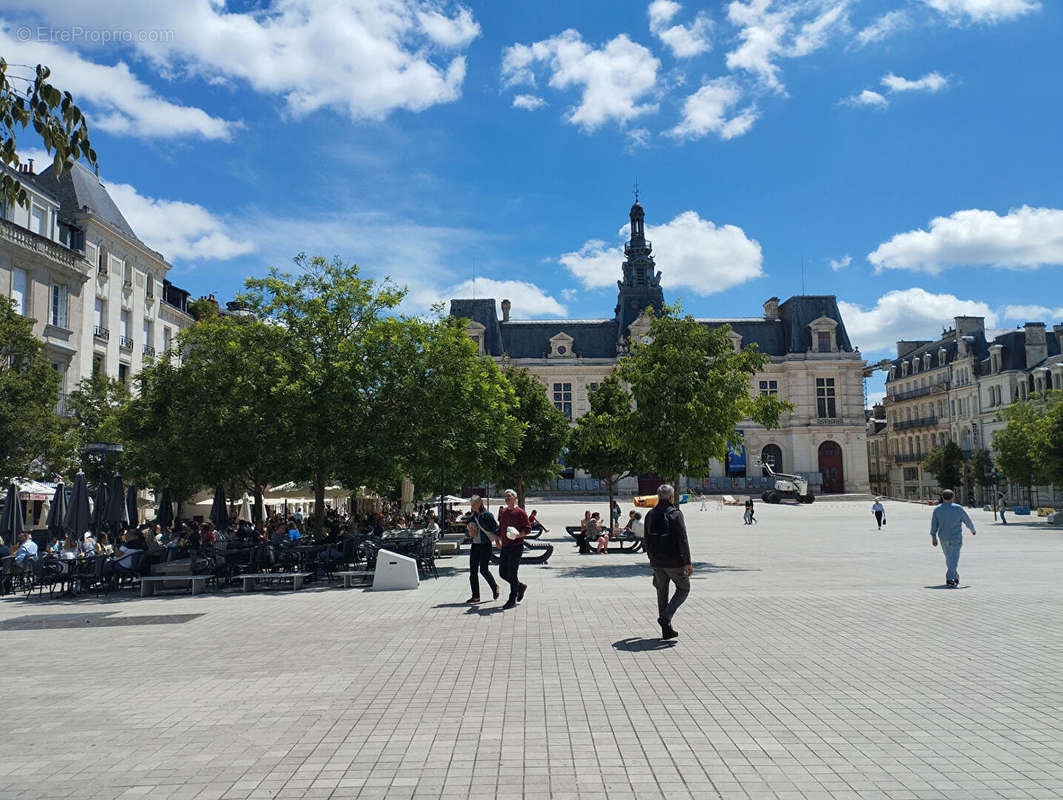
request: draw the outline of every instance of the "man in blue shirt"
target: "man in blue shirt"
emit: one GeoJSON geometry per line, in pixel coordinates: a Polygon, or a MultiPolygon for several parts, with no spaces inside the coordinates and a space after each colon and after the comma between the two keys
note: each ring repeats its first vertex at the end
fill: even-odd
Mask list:
{"type": "Polygon", "coordinates": [[[27,559],[34,560],[38,554],[38,547],[32,537],[29,533],[22,533],[19,537],[19,545],[14,558],[13,572],[25,571],[27,559]]]}
{"type": "Polygon", "coordinates": [[[953,502],[954,494],[951,490],[944,490],[942,494],[942,501],[933,511],[931,525],[932,546],[937,547],[939,538],[946,562],[946,583],[951,589],[959,586],[958,564],[962,543],[962,526],[966,526],[974,536],[976,532],[973,523],[963,507],[953,502]]]}

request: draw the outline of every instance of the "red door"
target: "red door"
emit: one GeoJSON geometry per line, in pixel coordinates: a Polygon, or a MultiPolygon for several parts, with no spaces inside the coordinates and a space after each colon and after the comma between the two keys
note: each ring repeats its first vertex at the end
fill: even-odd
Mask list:
{"type": "Polygon", "coordinates": [[[842,449],[838,444],[832,441],[826,441],[820,445],[818,452],[818,466],[823,480],[822,489],[823,493],[844,493],[844,479],[842,449]]]}

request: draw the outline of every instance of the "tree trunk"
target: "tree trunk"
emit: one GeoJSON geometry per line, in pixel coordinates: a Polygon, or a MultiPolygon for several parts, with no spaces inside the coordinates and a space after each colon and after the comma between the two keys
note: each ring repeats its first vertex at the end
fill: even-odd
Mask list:
{"type": "Polygon", "coordinates": [[[264,522],[265,518],[264,498],[263,497],[264,485],[256,481],[254,487],[254,502],[253,515],[255,524],[264,522]]]}
{"type": "Polygon", "coordinates": [[[517,493],[517,505],[523,509],[525,506],[525,489],[523,480],[518,480],[515,489],[517,493]]]}
{"type": "Polygon", "coordinates": [[[325,512],[324,504],[326,483],[327,476],[322,470],[314,471],[313,482],[315,497],[315,505],[312,524],[312,531],[315,537],[322,535],[325,512]]]}
{"type": "Polygon", "coordinates": [[[610,475],[610,477],[606,479],[608,496],[608,511],[609,527],[613,528],[614,524],[612,512],[614,500],[614,483],[610,475]]]}

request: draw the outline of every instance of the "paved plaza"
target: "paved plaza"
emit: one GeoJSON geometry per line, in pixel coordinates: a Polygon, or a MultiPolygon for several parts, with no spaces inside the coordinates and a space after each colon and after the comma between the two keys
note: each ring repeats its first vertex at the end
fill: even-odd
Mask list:
{"type": "Polygon", "coordinates": [[[70,601],[0,600],[0,665],[5,676],[0,798],[209,800],[285,798],[808,798],[914,799],[1063,798],[1063,593],[1058,578],[1063,536],[1029,520],[1002,528],[988,512],[973,512],[979,535],[964,542],[960,590],[944,589],[944,557],[929,545],[929,507],[888,503],[886,529],[877,533],[867,502],[820,502],[810,506],[758,506],[759,525],[743,527],[740,508],[685,506],[695,566],[691,597],[674,619],[680,639],[661,643],[645,555],[578,556],[564,530],[587,504],[536,504],[556,549],[548,566],[521,567],[529,595],[519,608],[501,613],[499,601],[468,608],[467,558],[443,560],[441,576],[413,591],[387,593],[312,587],[302,591],[70,601]]]}

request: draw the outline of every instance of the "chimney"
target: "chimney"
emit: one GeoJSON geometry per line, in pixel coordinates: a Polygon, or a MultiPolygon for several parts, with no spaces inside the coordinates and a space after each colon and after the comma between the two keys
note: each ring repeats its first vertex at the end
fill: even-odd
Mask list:
{"type": "Polygon", "coordinates": [[[511,303],[509,299],[504,299],[501,301],[502,317],[502,322],[508,322],[510,318],[511,303]]]}
{"type": "Polygon", "coordinates": [[[765,320],[775,320],[779,319],[779,297],[771,297],[763,304],[765,320]]]}
{"type": "Polygon", "coordinates": [[[34,167],[33,169],[34,162],[34,158],[27,159],[28,163],[27,170],[26,170],[28,174],[33,175],[34,173],[34,167]]]}
{"type": "Polygon", "coordinates": [[[984,317],[964,317],[954,317],[955,329],[958,337],[975,334],[980,332],[984,333],[984,317]]]}
{"type": "Polygon", "coordinates": [[[1063,352],[1063,324],[1053,326],[1053,331],[1055,335],[1057,343],[1057,347],[1062,354],[1063,352]]]}
{"type": "Polygon", "coordinates": [[[1026,360],[1026,367],[1030,368],[1045,360],[1048,356],[1048,351],[1045,324],[1040,322],[1028,322],[1024,325],[1026,360]]]}

